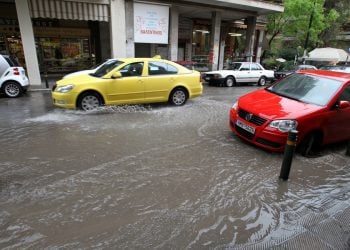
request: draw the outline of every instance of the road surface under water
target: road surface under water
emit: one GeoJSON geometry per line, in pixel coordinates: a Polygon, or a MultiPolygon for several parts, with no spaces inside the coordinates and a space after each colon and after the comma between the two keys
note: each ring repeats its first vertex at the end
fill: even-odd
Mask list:
{"type": "Polygon", "coordinates": [[[53,108],[49,92],[29,92],[26,96],[16,99],[0,98],[0,159],[0,249],[34,248],[53,248],[66,249],[89,248],[139,249],[307,249],[348,249],[350,215],[350,157],[345,156],[345,144],[326,147],[318,158],[305,158],[299,155],[294,156],[289,182],[278,180],[283,155],[265,151],[244,142],[232,134],[228,126],[229,109],[240,95],[256,89],[256,86],[221,88],[205,86],[205,92],[202,97],[191,100],[183,107],[173,107],[166,104],[154,105],[137,105],[106,107],[94,112],[85,112],[53,108]]]}

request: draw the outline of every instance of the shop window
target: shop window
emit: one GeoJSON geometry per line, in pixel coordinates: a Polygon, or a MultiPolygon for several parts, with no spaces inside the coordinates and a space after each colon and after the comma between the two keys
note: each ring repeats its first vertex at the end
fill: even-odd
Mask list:
{"type": "Polygon", "coordinates": [[[24,54],[22,44],[20,37],[12,36],[6,38],[8,46],[9,54],[14,57],[19,64],[24,67],[26,67],[24,56],[24,54]]]}
{"type": "Polygon", "coordinates": [[[40,55],[39,58],[40,69],[42,72],[53,73],[65,73],[85,69],[91,68],[93,65],[93,61],[91,56],[90,49],[89,39],[79,38],[38,38],[37,43],[39,50],[38,54],[40,55]]]}

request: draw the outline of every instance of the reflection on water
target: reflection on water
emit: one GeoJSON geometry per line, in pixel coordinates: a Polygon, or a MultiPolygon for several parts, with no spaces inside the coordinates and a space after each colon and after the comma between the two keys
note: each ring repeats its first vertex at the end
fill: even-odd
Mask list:
{"type": "Polygon", "coordinates": [[[320,237],[328,231],[315,232],[314,227],[337,217],[341,211],[349,209],[350,158],[344,155],[344,148],[326,148],[321,157],[309,159],[296,155],[293,161],[289,182],[278,180],[283,155],[269,153],[244,143],[230,132],[227,124],[228,110],[232,104],[208,98],[198,98],[195,105],[186,105],[182,107],[135,105],[102,108],[94,113],[56,109],[38,116],[26,118],[12,127],[0,127],[0,146],[7,149],[1,152],[0,175],[0,248],[80,248],[161,249],[253,249],[290,248],[282,245],[291,240],[306,238],[319,246],[330,244],[336,249],[346,249],[345,241],[331,244],[329,239],[320,237]]]}

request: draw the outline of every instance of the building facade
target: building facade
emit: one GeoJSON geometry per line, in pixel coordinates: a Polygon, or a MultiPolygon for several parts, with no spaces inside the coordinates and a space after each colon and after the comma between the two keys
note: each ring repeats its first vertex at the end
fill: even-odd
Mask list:
{"type": "Polygon", "coordinates": [[[158,54],[163,58],[174,61],[195,61],[199,70],[203,71],[223,68],[225,62],[236,60],[248,60],[259,61],[264,37],[264,17],[268,14],[282,12],[284,7],[277,1],[241,0],[232,1],[228,0],[170,0],[164,1],[106,0],[0,0],[0,53],[10,54],[17,57],[18,61],[26,67],[31,86],[45,87],[44,76],[53,75],[61,76],[69,72],[89,68],[108,58],[137,57],[150,57],[158,54]]]}

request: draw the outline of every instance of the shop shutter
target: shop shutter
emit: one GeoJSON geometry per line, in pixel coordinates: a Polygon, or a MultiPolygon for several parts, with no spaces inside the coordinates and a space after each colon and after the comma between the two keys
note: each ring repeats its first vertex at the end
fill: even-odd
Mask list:
{"type": "Polygon", "coordinates": [[[32,18],[48,18],[61,19],[82,20],[89,21],[87,20],[98,21],[109,21],[109,3],[107,0],[95,1],[79,1],[57,0],[29,0],[29,7],[32,18]]]}

